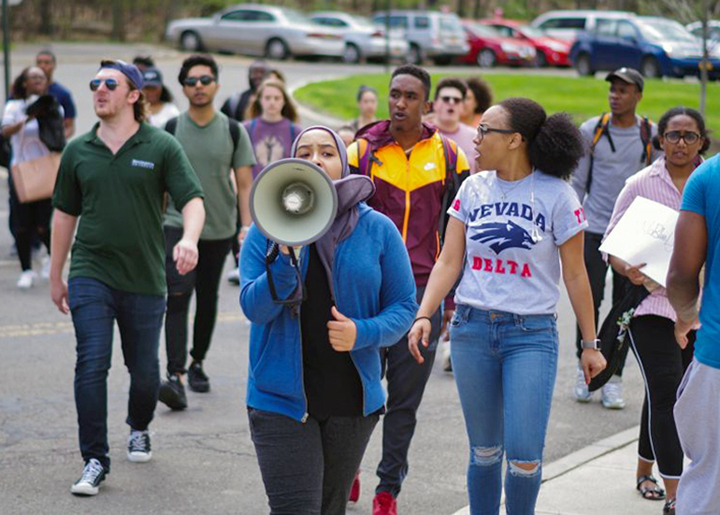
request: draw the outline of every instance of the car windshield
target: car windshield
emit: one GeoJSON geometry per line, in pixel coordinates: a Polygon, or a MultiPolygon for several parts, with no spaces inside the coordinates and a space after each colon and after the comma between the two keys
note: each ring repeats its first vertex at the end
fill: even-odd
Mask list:
{"type": "Polygon", "coordinates": [[[351,17],[353,18],[352,19],[358,26],[368,28],[374,28],[378,25],[377,24],[372,22],[368,17],[356,15],[351,17]]]}
{"type": "Polygon", "coordinates": [[[462,32],[462,27],[458,19],[454,17],[446,16],[440,18],[440,30],[443,32],[462,32]]]}
{"type": "Polygon", "coordinates": [[[282,12],[288,21],[292,23],[303,24],[315,24],[308,17],[299,11],[291,8],[281,8],[282,12]]]}
{"type": "Polygon", "coordinates": [[[499,31],[493,27],[487,25],[477,24],[471,24],[470,27],[471,31],[477,36],[486,37],[502,37],[499,31]]]}
{"type": "Polygon", "coordinates": [[[682,42],[695,43],[696,39],[687,29],[677,22],[669,20],[653,20],[651,21],[642,21],[639,25],[640,30],[644,38],[650,41],[657,42],[682,42]]]}
{"type": "Polygon", "coordinates": [[[528,25],[518,26],[518,30],[524,35],[529,38],[537,38],[546,37],[546,34],[540,29],[528,25]]]}

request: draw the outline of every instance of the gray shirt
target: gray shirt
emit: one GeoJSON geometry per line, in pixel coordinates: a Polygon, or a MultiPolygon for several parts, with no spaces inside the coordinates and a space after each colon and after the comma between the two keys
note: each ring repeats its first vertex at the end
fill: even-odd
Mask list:
{"type": "MultiPolygon", "coordinates": [[[[571,184],[582,204],[589,223],[588,232],[600,234],[604,234],[612,214],[615,202],[627,179],[648,165],[643,158],[643,145],[641,135],[642,118],[638,116],[636,125],[628,128],[619,128],[610,123],[608,128],[615,148],[613,152],[606,134],[601,137],[595,148],[590,193],[587,192],[590,167],[590,149],[595,131],[600,117],[591,118],[581,125],[580,130],[586,142],[587,150],[586,154],[580,161],[573,175],[571,184]]],[[[653,162],[663,155],[662,151],[655,149],[652,145],[651,158],[653,162]]],[[[657,133],[656,124],[651,124],[653,138],[657,133]]]]}

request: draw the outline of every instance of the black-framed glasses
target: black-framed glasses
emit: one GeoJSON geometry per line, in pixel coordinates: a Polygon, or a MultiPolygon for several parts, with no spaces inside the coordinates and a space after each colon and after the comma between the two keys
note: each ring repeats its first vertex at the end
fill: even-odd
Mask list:
{"type": "Polygon", "coordinates": [[[478,125],[477,130],[477,139],[482,140],[487,133],[493,132],[503,134],[512,134],[518,131],[507,129],[503,129],[493,128],[483,125],[478,125]]]}
{"type": "Polygon", "coordinates": [[[447,96],[441,96],[440,98],[443,102],[448,103],[450,103],[459,104],[463,102],[463,99],[461,97],[447,96]]]}
{"type": "Polygon", "coordinates": [[[680,131],[675,130],[671,131],[667,131],[663,136],[665,140],[672,144],[677,144],[682,138],[686,144],[691,145],[697,142],[701,137],[701,135],[695,132],[689,131],[680,131]]]}
{"type": "Polygon", "coordinates": [[[210,84],[215,81],[214,77],[210,75],[204,75],[200,77],[188,77],[183,81],[185,86],[194,87],[199,81],[202,85],[206,86],[210,84]]]}
{"type": "Polygon", "coordinates": [[[91,80],[89,84],[90,88],[93,92],[97,91],[104,82],[106,87],[109,91],[113,91],[119,86],[119,82],[115,79],[109,78],[107,79],[95,79],[91,80]]]}

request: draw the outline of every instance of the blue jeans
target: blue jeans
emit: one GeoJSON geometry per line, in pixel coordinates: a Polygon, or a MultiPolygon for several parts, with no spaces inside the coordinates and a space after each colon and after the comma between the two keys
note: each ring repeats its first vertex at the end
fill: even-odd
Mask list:
{"type": "Polygon", "coordinates": [[[508,465],[505,477],[506,509],[509,515],[533,515],[540,486],[542,457],[556,374],[558,354],[558,335],[554,315],[517,315],[505,312],[478,310],[465,305],[458,305],[451,323],[451,355],[454,373],[469,438],[470,456],[467,477],[471,515],[495,515],[499,513],[502,487],[502,458],[506,454],[508,465]]]}
{"type": "Polygon", "coordinates": [[[113,331],[115,320],[119,328],[125,364],[131,375],[127,422],[134,430],[146,430],[152,419],[158,398],[159,382],[159,339],[166,305],[164,296],[146,295],[125,292],[112,288],[98,280],[89,278],[74,278],[69,281],[69,302],[77,343],[77,356],[74,385],[75,398],[78,417],[80,450],[84,461],[95,458],[109,468],[110,463],[107,436],[107,375],[111,366],[113,331]]]}

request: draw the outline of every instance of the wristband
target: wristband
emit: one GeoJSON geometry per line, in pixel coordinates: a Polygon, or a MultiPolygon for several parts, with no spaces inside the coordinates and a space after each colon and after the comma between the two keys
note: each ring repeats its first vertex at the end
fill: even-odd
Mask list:
{"type": "Polygon", "coordinates": [[[432,321],[430,317],[426,316],[420,316],[422,317],[418,317],[414,320],[413,324],[421,320],[428,320],[431,324],[432,326],[432,321]]]}

